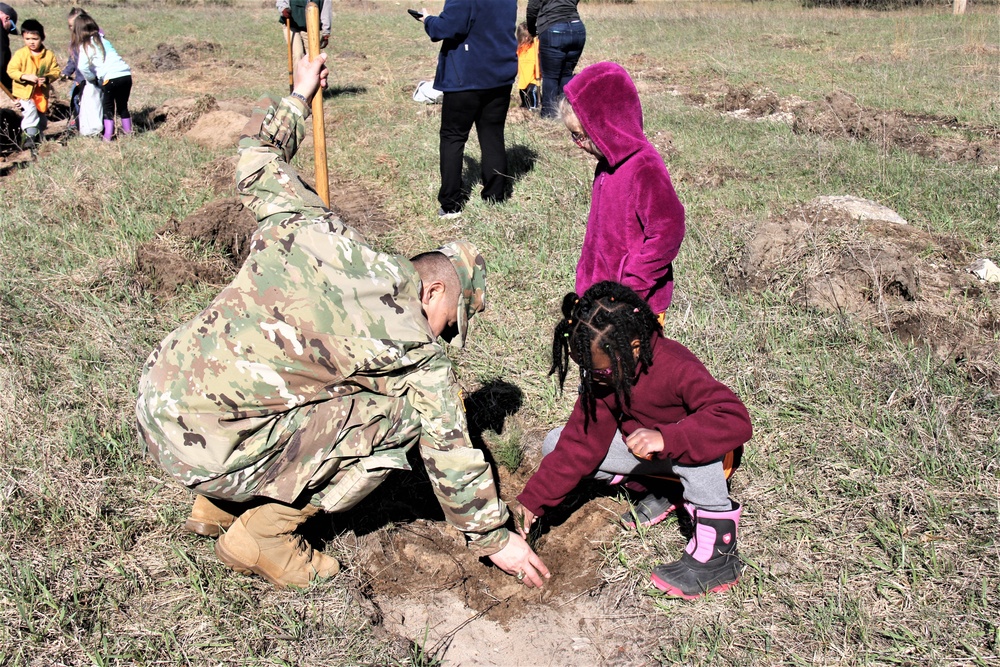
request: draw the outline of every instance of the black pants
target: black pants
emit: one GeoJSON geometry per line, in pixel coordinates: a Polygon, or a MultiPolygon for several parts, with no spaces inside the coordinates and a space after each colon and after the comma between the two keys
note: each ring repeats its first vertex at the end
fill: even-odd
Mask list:
{"type": "Polygon", "coordinates": [[[127,106],[132,86],[132,77],[129,75],[108,80],[102,87],[103,91],[103,120],[114,120],[116,108],[120,119],[130,119],[130,113],[127,106]]]}
{"type": "Polygon", "coordinates": [[[454,92],[445,92],[443,96],[440,135],[440,160],[441,184],[438,199],[444,212],[460,211],[464,202],[462,190],[462,174],[464,150],[471,128],[475,124],[481,152],[482,199],[491,202],[503,201],[508,195],[507,160],[505,150],[504,131],[511,91],[511,85],[491,89],[454,92]]]}

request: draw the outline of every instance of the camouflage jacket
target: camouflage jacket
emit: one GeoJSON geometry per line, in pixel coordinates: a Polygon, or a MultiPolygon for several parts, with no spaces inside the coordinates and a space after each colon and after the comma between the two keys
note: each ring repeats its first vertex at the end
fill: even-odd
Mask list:
{"type": "MultiPolygon", "coordinates": [[[[236,184],[245,204],[256,214],[259,226],[251,241],[250,255],[233,281],[200,314],[171,333],[150,356],[141,376],[137,415],[143,435],[183,464],[170,471],[186,485],[257,466],[290,442],[295,410],[338,396],[362,392],[405,398],[421,416],[419,451],[447,520],[464,533],[480,556],[494,553],[507,543],[507,508],[498,497],[490,467],[468,438],[466,420],[452,364],[421,311],[419,274],[406,258],[374,251],[361,235],[324,207],[316,194],[306,190],[288,163],[304,136],[305,105],[293,97],[254,112],[262,121],[258,135],[241,138],[236,184]]],[[[398,452],[398,467],[405,467],[405,452],[398,452]]]]}

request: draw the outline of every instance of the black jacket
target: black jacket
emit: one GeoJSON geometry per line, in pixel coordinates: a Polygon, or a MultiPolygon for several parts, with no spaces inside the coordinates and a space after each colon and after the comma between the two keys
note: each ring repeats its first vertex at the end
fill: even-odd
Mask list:
{"type": "Polygon", "coordinates": [[[567,22],[581,19],[577,10],[578,0],[529,0],[527,7],[526,20],[529,31],[534,37],[543,32],[556,23],[567,22]]]}

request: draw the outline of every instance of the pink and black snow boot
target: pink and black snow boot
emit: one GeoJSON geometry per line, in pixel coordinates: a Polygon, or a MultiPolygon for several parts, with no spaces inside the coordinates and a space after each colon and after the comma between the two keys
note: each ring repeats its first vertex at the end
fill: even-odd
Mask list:
{"type": "Polygon", "coordinates": [[[742,508],[738,503],[733,502],[733,508],[726,512],[712,512],[700,509],[689,504],[685,505],[695,524],[694,533],[679,561],[655,566],[652,571],[651,580],[656,587],[670,596],[691,600],[711,592],[722,592],[736,584],[742,571],[742,564],[738,556],[737,545],[737,531],[742,508]]]}

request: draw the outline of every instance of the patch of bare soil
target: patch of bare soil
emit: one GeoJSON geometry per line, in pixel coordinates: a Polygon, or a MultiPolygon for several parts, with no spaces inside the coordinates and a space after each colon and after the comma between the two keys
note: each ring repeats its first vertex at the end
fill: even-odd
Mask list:
{"type": "Polygon", "coordinates": [[[829,313],[860,318],[908,343],[926,346],[940,359],[963,363],[973,378],[1000,384],[1000,369],[997,340],[1000,318],[1000,287],[980,282],[965,270],[973,258],[962,240],[933,234],[902,224],[891,209],[879,216],[879,207],[870,201],[870,214],[861,214],[844,206],[862,201],[851,198],[819,198],[807,204],[757,224],[737,266],[730,271],[730,282],[739,289],[791,291],[794,302],[829,313]]]}
{"type": "Polygon", "coordinates": [[[200,40],[189,40],[180,45],[161,43],[145,58],[140,55],[134,59],[138,68],[142,70],[163,71],[170,71],[184,68],[189,66],[202,58],[215,56],[222,48],[218,43],[200,40]]]}
{"type": "Polygon", "coordinates": [[[138,281],[141,287],[161,298],[172,296],[181,286],[201,283],[224,284],[230,281],[249,253],[249,240],[256,228],[256,219],[236,198],[211,202],[180,222],[171,221],[159,229],[153,239],[139,246],[136,253],[136,262],[138,281]],[[219,254],[208,260],[197,253],[194,246],[195,242],[212,246],[219,254]]]}
{"type": "Polygon", "coordinates": [[[816,134],[829,138],[844,138],[872,142],[884,149],[898,148],[924,156],[951,162],[968,162],[987,165],[994,164],[1000,159],[1000,128],[975,126],[961,123],[956,119],[864,108],[850,95],[841,91],[830,93],[822,101],[812,102],[797,98],[781,99],[772,91],[758,85],[734,86],[726,84],[702,84],[696,89],[675,89],[692,105],[711,107],[731,117],[790,123],[795,132],[816,134]]]}
{"type": "MultiPolygon", "coordinates": [[[[527,588],[485,560],[471,556],[460,533],[446,525],[426,480],[420,470],[406,476],[405,486],[390,489],[343,517],[356,538],[351,565],[363,583],[363,590],[379,609],[386,629],[416,640],[448,665],[633,665],[642,650],[635,638],[618,621],[620,613],[627,613],[619,596],[606,587],[603,575],[604,545],[610,545],[621,528],[616,519],[626,506],[601,485],[579,490],[559,512],[545,516],[541,534],[535,538],[534,547],[553,575],[542,590],[527,588]]],[[[534,443],[517,473],[511,474],[500,467],[499,484],[503,495],[518,493],[540,458],[538,443],[534,443]]]]}
{"type": "Polygon", "coordinates": [[[203,96],[170,99],[150,114],[151,121],[158,126],[160,131],[169,134],[176,135],[185,134],[203,115],[220,110],[219,103],[213,95],[201,95],[203,96]]]}
{"type": "Polygon", "coordinates": [[[696,89],[677,85],[672,90],[692,105],[712,108],[731,117],[791,124],[795,132],[814,134],[836,139],[853,139],[875,143],[883,149],[898,148],[923,156],[951,162],[968,162],[990,166],[1000,160],[1000,128],[978,126],[960,123],[958,119],[865,108],[846,92],[832,92],[819,102],[812,102],[794,97],[782,99],[772,91],[760,86],[734,86],[723,84],[702,83],[696,89]]]}
{"type": "MultiPolygon", "coordinates": [[[[248,256],[250,239],[256,228],[256,218],[234,197],[211,202],[180,222],[171,221],[159,229],[153,239],[139,246],[136,253],[138,282],[141,287],[161,298],[172,296],[181,286],[205,283],[222,285],[230,281],[248,256]],[[196,250],[195,244],[212,246],[219,255],[208,260],[196,250]]],[[[345,180],[334,180],[331,184],[331,209],[346,223],[361,232],[371,242],[377,242],[393,228],[393,224],[385,215],[372,196],[361,185],[345,180]]],[[[195,180],[209,183],[218,192],[232,192],[236,157],[224,157],[211,162],[195,180]]]]}
{"type": "Polygon", "coordinates": [[[332,176],[330,186],[330,208],[348,225],[361,232],[369,243],[381,245],[380,240],[396,227],[377,202],[381,201],[363,186],[350,180],[332,176]]]}
{"type": "Polygon", "coordinates": [[[833,138],[852,138],[873,142],[885,149],[893,147],[905,149],[922,156],[935,158],[950,162],[974,162],[993,165],[1000,156],[1000,144],[994,131],[992,139],[986,136],[976,140],[955,136],[935,136],[928,131],[932,126],[969,130],[956,122],[949,124],[941,119],[916,116],[894,111],[871,110],[863,107],[850,95],[840,90],[826,96],[823,101],[806,104],[796,111],[793,127],[796,132],[807,132],[833,138]]]}
{"type": "Polygon", "coordinates": [[[231,147],[235,149],[242,131],[249,119],[249,115],[229,110],[221,109],[217,111],[211,111],[198,118],[190,129],[184,133],[184,137],[200,145],[210,148],[222,148],[231,147]]]}
{"type": "Polygon", "coordinates": [[[179,135],[202,146],[215,149],[231,147],[235,149],[243,129],[250,117],[250,109],[245,105],[230,101],[219,101],[211,94],[171,99],[159,107],[149,112],[148,123],[163,133],[175,136],[179,135]]]}

